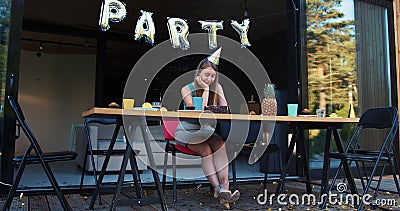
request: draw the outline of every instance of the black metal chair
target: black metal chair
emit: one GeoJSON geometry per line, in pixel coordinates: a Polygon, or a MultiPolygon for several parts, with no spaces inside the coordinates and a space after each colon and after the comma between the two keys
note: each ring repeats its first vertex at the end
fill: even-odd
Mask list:
{"type": "MultiPolygon", "coordinates": [[[[352,136],[344,153],[330,153],[328,157],[335,159],[340,159],[341,162],[336,172],[332,182],[327,192],[331,191],[339,174],[339,172],[343,165],[343,162],[355,162],[358,176],[361,181],[363,189],[363,195],[367,194],[372,182],[377,180],[373,178],[377,172],[379,173],[379,177],[374,193],[374,198],[378,191],[386,165],[389,165],[399,195],[400,197],[400,189],[396,173],[399,174],[399,166],[397,162],[397,158],[396,151],[393,144],[398,130],[398,110],[393,107],[389,107],[385,108],[381,108],[369,109],[362,115],[355,131],[352,136]],[[377,149],[366,149],[361,147],[363,141],[371,139],[365,139],[369,134],[365,132],[370,130],[375,131],[380,130],[384,130],[386,135],[381,146],[377,149]],[[372,163],[374,164],[372,168],[365,165],[365,163],[372,163]],[[382,166],[380,173],[378,170],[378,166],[382,166]],[[371,170],[369,174],[366,171],[371,170]]],[[[362,209],[363,202],[361,199],[358,206],[358,210],[362,209]]],[[[326,204],[325,200],[324,207],[326,204]]]]}
{"type": "Polygon", "coordinates": [[[10,208],[13,198],[16,192],[26,165],[31,164],[40,163],[50,182],[56,194],[57,195],[64,210],[72,210],[67,201],[65,197],[62,193],[60,188],[48,163],[50,162],[72,160],[76,158],[77,154],[74,152],[67,151],[63,152],[47,153],[43,153],[40,147],[36,138],[31,130],[28,125],[26,121],[21,108],[17,101],[13,99],[12,92],[14,80],[14,75],[11,75],[10,80],[10,95],[6,96],[14,113],[18,123],[29,140],[30,144],[26,149],[24,155],[21,157],[17,157],[13,160],[19,165],[17,174],[11,187],[6,200],[3,206],[2,210],[6,210],[10,208]],[[32,150],[36,153],[31,155],[32,150]]]}

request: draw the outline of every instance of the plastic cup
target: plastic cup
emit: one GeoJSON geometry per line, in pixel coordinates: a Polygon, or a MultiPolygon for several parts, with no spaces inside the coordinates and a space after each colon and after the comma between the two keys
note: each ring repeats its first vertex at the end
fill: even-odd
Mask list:
{"type": "Polygon", "coordinates": [[[288,116],[297,116],[298,104],[287,104],[288,114],[288,116]]]}
{"type": "Polygon", "coordinates": [[[192,102],[195,107],[195,110],[202,110],[203,100],[203,98],[201,97],[192,97],[192,102]]]}
{"type": "Polygon", "coordinates": [[[123,109],[133,109],[134,105],[134,99],[123,99],[123,109]]]}
{"type": "Polygon", "coordinates": [[[316,111],[317,117],[321,117],[321,118],[325,116],[324,113],[324,109],[316,109],[316,111]]]}

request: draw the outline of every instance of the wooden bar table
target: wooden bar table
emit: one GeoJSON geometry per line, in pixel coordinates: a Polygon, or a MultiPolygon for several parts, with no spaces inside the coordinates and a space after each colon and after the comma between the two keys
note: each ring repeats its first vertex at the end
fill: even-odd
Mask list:
{"type": "MultiPolygon", "coordinates": [[[[301,116],[296,117],[286,116],[269,116],[257,115],[235,114],[219,114],[200,112],[152,111],[148,110],[128,110],[113,108],[101,108],[95,107],[81,113],[83,118],[123,118],[125,123],[125,118],[129,119],[129,123],[134,122],[135,125],[141,128],[146,149],[149,160],[149,164],[153,172],[153,177],[157,187],[161,201],[162,208],[166,209],[165,199],[160,184],[158,173],[154,170],[155,164],[150,144],[148,142],[149,138],[146,134],[147,128],[146,120],[158,121],[165,119],[183,119],[197,121],[211,119],[219,121],[258,121],[266,123],[289,124],[293,129],[293,135],[290,141],[288,153],[285,158],[285,168],[284,173],[287,173],[288,164],[294,150],[295,143],[302,146],[300,152],[302,158],[304,171],[306,178],[306,182],[307,192],[311,193],[311,187],[310,183],[307,145],[304,140],[304,130],[311,129],[327,129],[325,144],[321,194],[326,193],[329,176],[328,174],[330,163],[328,156],[331,149],[332,136],[334,139],[339,152],[344,152],[344,147],[340,136],[338,130],[342,128],[343,124],[352,123],[357,123],[360,118],[324,118],[301,116]]],[[[356,187],[348,163],[343,161],[345,171],[350,187],[352,193],[357,193],[356,187]]]]}

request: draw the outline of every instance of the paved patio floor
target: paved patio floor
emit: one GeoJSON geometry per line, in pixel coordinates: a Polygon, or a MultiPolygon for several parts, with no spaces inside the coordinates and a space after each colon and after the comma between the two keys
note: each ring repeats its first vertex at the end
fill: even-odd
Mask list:
{"type": "MultiPolygon", "coordinates": [[[[265,204],[264,197],[259,197],[260,194],[264,195],[263,187],[261,183],[243,184],[238,185],[241,195],[240,200],[236,203],[231,205],[231,210],[320,210],[317,205],[306,205],[301,203],[301,198],[305,191],[305,184],[293,181],[288,181],[286,186],[287,192],[287,197],[282,201],[289,202],[290,197],[295,200],[295,195],[300,197],[300,205],[282,205],[275,200],[271,205],[268,200],[265,204]]],[[[169,210],[225,210],[223,206],[219,204],[218,200],[213,198],[209,186],[203,185],[193,186],[178,189],[178,202],[174,203],[172,199],[172,190],[169,189],[165,192],[167,204],[169,210]]],[[[50,195],[35,195],[25,196],[15,197],[12,206],[11,210],[62,210],[57,197],[50,195]]],[[[384,190],[379,192],[377,197],[381,202],[390,203],[394,200],[396,205],[385,205],[380,207],[390,210],[400,210],[399,204],[400,198],[394,193],[395,187],[392,177],[386,176],[381,186],[384,190]]],[[[87,210],[91,197],[77,194],[67,194],[66,198],[74,210],[87,210]]],[[[159,210],[162,208],[158,205],[149,205],[147,206],[128,206],[118,207],[117,210],[159,210]]],[[[346,193],[344,193],[343,204],[336,203],[335,205],[329,205],[326,210],[353,210],[354,208],[350,205],[345,203],[345,199],[346,193]]],[[[108,210],[112,195],[102,195],[103,202],[102,206],[96,203],[94,210],[108,210]]],[[[272,183],[267,185],[267,195],[268,199],[275,190],[276,184],[272,183]]],[[[146,189],[146,197],[155,197],[157,193],[153,190],[146,189]]],[[[313,190],[316,194],[318,200],[319,186],[314,186],[313,190]]],[[[364,206],[365,210],[375,210],[379,208],[370,206],[364,206]]],[[[128,199],[122,193],[118,199],[128,199]]],[[[0,207],[4,201],[4,198],[0,198],[0,207]]]]}

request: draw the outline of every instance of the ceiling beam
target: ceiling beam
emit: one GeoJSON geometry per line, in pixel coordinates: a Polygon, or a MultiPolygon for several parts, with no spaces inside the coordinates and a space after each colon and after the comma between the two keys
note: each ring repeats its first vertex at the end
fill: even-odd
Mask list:
{"type": "Polygon", "coordinates": [[[27,20],[23,20],[23,25],[22,27],[23,31],[28,31],[41,33],[61,35],[74,36],[78,37],[93,38],[98,38],[101,33],[107,40],[122,41],[131,42],[133,38],[132,39],[132,34],[124,33],[112,32],[106,31],[108,32],[101,31],[99,28],[98,30],[92,29],[75,27],[62,25],[51,24],[31,21],[27,20]]]}

